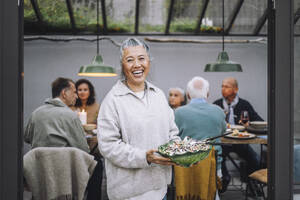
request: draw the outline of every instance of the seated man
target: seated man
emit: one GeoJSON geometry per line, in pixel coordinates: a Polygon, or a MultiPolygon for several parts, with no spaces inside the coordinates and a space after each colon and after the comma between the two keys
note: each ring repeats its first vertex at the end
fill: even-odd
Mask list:
{"type": "MultiPolygon", "coordinates": [[[[207,102],[207,98],[209,93],[209,85],[208,81],[200,77],[195,77],[187,84],[187,97],[191,100],[190,103],[175,110],[175,122],[178,127],[179,131],[179,135],[182,139],[188,136],[192,138],[197,140],[201,140],[212,137],[221,135],[225,132],[226,128],[225,113],[218,106],[211,104],[207,102]]],[[[221,177],[221,164],[222,158],[221,156],[222,150],[220,146],[215,146],[215,148],[218,152],[217,166],[218,176],[221,177]]]]}
{"type": "MultiPolygon", "coordinates": [[[[222,108],[226,114],[226,119],[228,123],[232,125],[239,124],[240,120],[240,116],[242,111],[248,111],[250,121],[263,121],[263,119],[258,115],[249,102],[243,99],[238,96],[238,81],[234,78],[230,77],[224,79],[222,83],[222,92],[223,98],[216,100],[214,103],[222,108]]],[[[225,192],[228,184],[230,180],[230,176],[227,169],[225,161],[226,156],[231,152],[235,152],[236,153],[247,162],[248,168],[248,175],[259,168],[259,161],[258,156],[249,144],[236,144],[234,145],[224,146],[222,147],[223,153],[222,171],[223,177],[223,187],[222,192],[225,192]]]]}
{"type": "MultiPolygon", "coordinates": [[[[45,101],[45,104],[36,109],[31,115],[25,130],[24,141],[31,144],[32,148],[41,147],[75,147],[89,153],[89,148],[82,125],[77,115],[68,107],[75,104],[77,97],[77,95],[74,83],[71,79],[63,78],[57,78],[52,84],[52,98],[45,101]]],[[[101,192],[100,187],[101,187],[102,171],[102,164],[99,160],[98,163],[90,180],[89,185],[94,185],[90,187],[88,185],[88,199],[93,199],[91,195],[97,199],[101,192]],[[90,188],[96,186],[99,188],[93,190],[90,188]],[[90,184],[92,180],[94,183],[90,184]]]]}
{"type": "Polygon", "coordinates": [[[175,87],[177,88],[170,88],[169,91],[169,99],[168,97],[169,104],[172,109],[175,109],[183,105],[184,105],[185,101],[185,97],[184,92],[181,88],[175,87]]]}

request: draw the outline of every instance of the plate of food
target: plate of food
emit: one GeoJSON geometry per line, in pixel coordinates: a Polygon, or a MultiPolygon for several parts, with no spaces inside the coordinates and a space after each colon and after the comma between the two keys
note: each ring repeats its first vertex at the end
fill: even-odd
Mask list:
{"type": "Polygon", "coordinates": [[[163,145],[159,146],[158,151],[159,154],[165,157],[166,157],[170,158],[173,162],[181,166],[185,167],[189,167],[194,164],[200,161],[205,159],[208,156],[211,149],[211,145],[207,144],[205,140],[203,141],[198,141],[187,137],[183,139],[185,140],[177,140],[171,141],[163,145]]]}
{"type": "Polygon", "coordinates": [[[256,135],[251,133],[245,132],[241,132],[237,130],[234,130],[233,133],[230,134],[225,136],[225,137],[235,139],[252,139],[256,137],[256,135]]]}

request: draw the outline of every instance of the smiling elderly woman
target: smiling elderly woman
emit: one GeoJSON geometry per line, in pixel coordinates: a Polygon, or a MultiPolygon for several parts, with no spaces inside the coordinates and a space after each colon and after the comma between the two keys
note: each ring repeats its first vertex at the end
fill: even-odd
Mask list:
{"type": "Polygon", "coordinates": [[[162,157],[156,154],[158,146],[163,144],[173,139],[177,139],[178,130],[174,122],[173,110],[169,107],[163,92],[158,88],[146,81],[150,66],[149,47],[143,42],[135,38],[129,38],[122,43],[121,49],[121,62],[124,79],[118,81],[107,95],[104,100],[98,116],[98,134],[99,148],[105,159],[106,166],[108,195],[110,200],[122,200],[126,199],[133,200],[159,200],[164,199],[167,191],[167,185],[171,180],[171,166],[169,166],[174,164],[167,158],[162,157]]]}

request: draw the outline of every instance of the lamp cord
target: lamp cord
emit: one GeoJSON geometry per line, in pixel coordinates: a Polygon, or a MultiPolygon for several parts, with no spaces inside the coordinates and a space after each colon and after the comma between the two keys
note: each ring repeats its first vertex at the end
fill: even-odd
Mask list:
{"type": "Polygon", "coordinates": [[[97,15],[96,13],[97,17],[97,55],[99,55],[99,28],[100,30],[99,23],[99,0],[97,0],[97,5],[96,3],[97,8],[96,12],[97,10],[97,15]]]}
{"type": "Polygon", "coordinates": [[[224,28],[224,0],[222,0],[222,50],[224,53],[224,33],[225,35],[224,28]]]}

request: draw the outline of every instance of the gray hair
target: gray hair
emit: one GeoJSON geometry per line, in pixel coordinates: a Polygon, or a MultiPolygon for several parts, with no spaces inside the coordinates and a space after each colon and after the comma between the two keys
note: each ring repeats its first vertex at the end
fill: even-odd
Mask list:
{"type": "Polygon", "coordinates": [[[187,87],[187,92],[189,95],[191,99],[196,98],[206,98],[208,97],[209,87],[209,82],[203,78],[198,76],[196,76],[188,82],[187,87]]]}
{"type": "Polygon", "coordinates": [[[128,38],[122,42],[120,49],[120,62],[122,65],[122,61],[124,50],[125,49],[129,47],[142,46],[143,46],[146,51],[148,56],[151,62],[150,51],[149,47],[145,42],[138,40],[139,39],[132,37],[134,38],[128,38]]]}
{"type": "Polygon", "coordinates": [[[171,91],[174,90],[179,91],[182,96],[184,96],[184,90],[178,87],[173,87],[175,88],[169,88],[168,93],[169,95],[171,91]]]}
{"type": "Polygon", "coordinates": [[[122,61],[124,52],[125,49],[129,47],[141,46],[145,47],[143,48],[145,49],[150,61],[151,61],[150,49],[148,45],[144,42],[137,39],[138,38],[131,37],[133,38],[128,38],[122,42],[121,46],[120,47],[120,59],[121,69],[121,73],[120,75],[121,79],[125,79],[125,75],[123,71],[122,65],[122,61]]]}

